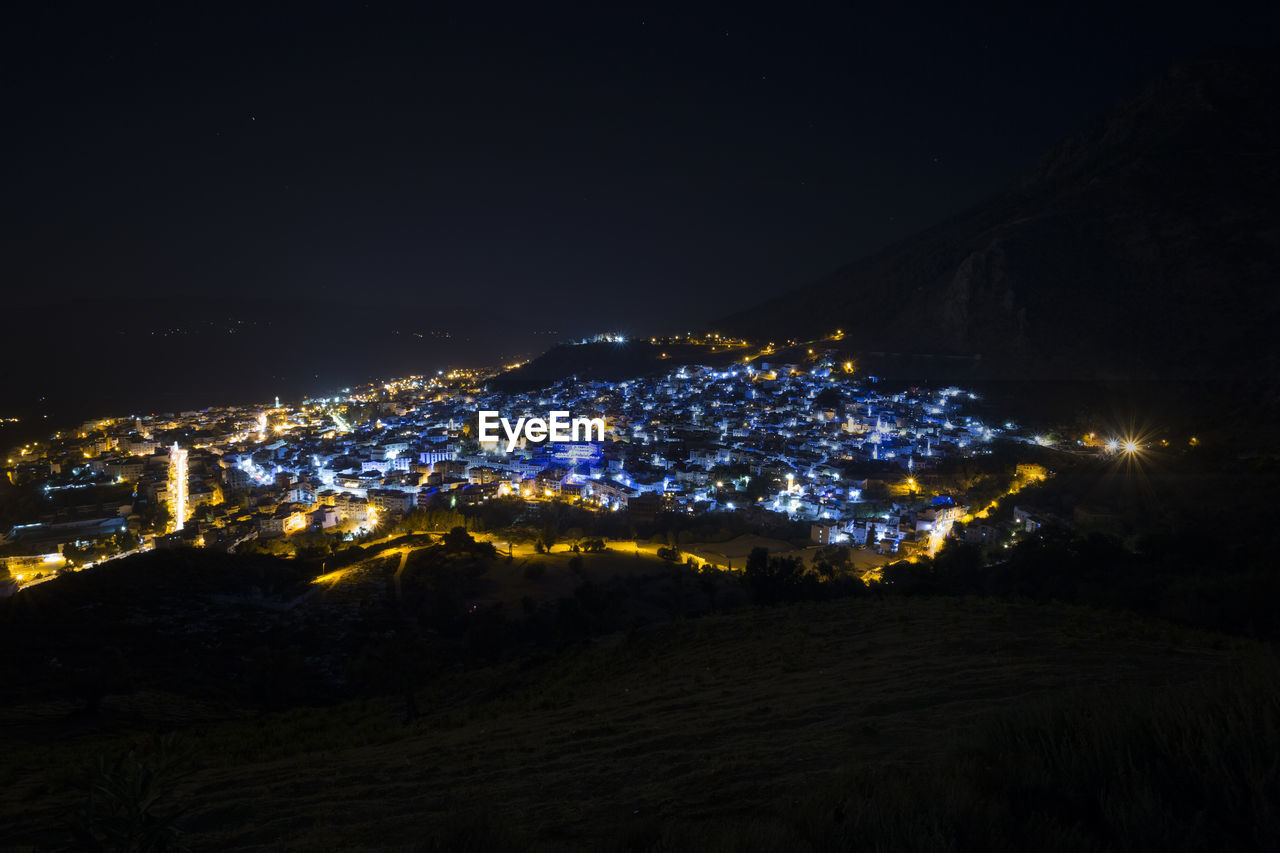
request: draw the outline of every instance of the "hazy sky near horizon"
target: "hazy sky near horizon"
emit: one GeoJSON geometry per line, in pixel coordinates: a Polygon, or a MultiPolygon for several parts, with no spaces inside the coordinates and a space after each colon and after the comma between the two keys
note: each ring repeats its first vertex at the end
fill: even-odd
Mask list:
{"type": "Polygon", "coordinates": [[[165,4],[149,10],[106,4],[44,4],[11,14],[0,32],[8,107],[3,272],[9,291],[39,298],[127,295],[181,301],[186,297],[318,299],[449,317],[455,323],[577,333],[599,328],[639,332],[688,329],[807,281],[979,201],[1027,167],[1049,146],[1177,61],[1219,46],[1275,44],[1276,6],[1169,5],[1143,10],[1077,4],[984,12],[968,4],[581,4],[419,4],[263,3],[239,12],[223,4],[165,4]]]}

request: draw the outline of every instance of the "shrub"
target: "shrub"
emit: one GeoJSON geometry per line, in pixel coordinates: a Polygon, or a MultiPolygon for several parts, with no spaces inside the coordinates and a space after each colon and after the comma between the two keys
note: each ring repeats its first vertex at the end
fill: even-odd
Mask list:
{"type": "Polygon", "coordinates": [[[86,796],[84,804],[68,821],[75,849],[145,853],[187,850],[179,841],[184,832],[175,825],[182,812],[174,802],[174,787],[182,775],[182,761],[174,735],[154,738],[145,749],[131,748],[127,753],[109,761],[100,754],[85,780],[86,796]]]}

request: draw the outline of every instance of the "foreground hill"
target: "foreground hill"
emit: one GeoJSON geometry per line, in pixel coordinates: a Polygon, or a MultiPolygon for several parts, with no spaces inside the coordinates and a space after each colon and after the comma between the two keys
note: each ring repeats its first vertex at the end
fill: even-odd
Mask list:
{"type": "MultiPolygon", "coordinates": [[[[1274,814],[1278,712],[1273,666],[1256,647],[1121,614],[973,599],[872,599],[739,611],[615,634],[580,650],[443,675],[423,692],[424,717],[405,726],[396,703],[375,700],[188,726],[180,732],[191,772],[160,791],[188,811],[177,820],[192,850],[829,849],[854,843],[870,849],[1096,849],[1105,843],[1128,849],[1267,848],[1280,831],[1274,814]]],[[[97,741],[83,736],[35,748],[10,746],[0,819],[12,844],[51,845],[80,800],[74,767],[98,753],[118,753],[130,740],[97,741]]]]}
{"type": "Polygon", "coordinates": [[[813,339],[841,326],[865,352],[981,356],[981,374],[1018,377],[1201,379],[1261,376],[1264,390],[1274,390],[1280,368],[1275,351],[1260,348],[1280,305],[1280,207],[1280,111],[1280,54],[1208,57],[1177,68],[1078,135],[1063,142],[1017,185],[963,214],[879,254],[850,264],[827,278],[726,318],[714,328],[759,339],[813,339]]]}

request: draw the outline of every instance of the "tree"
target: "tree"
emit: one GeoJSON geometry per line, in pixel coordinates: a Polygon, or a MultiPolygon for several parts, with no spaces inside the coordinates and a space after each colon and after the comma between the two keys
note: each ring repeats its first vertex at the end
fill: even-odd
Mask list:
{"type": "Polygon", "coordinates": [[[714,608],[715,601],[719,588],[719,583],[716,574],[711,571],[705,571],[699,572],[698,585],[701,590],[707,597],[709,607],[714,608]]]}
{"type": "Polygon", "coordinates": [[[819,597],[819,577],[815,572],[807,571],[802,561],[795,557],[770,557],[766,549],[759,547],[752,549],[742,576],[742,581],[751,600],[756,603],[770,604],[819,597]]]}
{"type": "Polygon", "coordinates": [[[459,553],[468,550],[475,542],[474,538],[461,526],[454,526],[451,530],[442,537],[442,543],[446,551],[452,553],[459,553]]]}
{"type": "Polygon", "coordinates": [[[497,548],[491,543],[478,541],[461,526],[455,526],[447,533],[443,535],[441,542],[445,552],[453,554],[470,554],[485,557],[497,556],[497,548]]]}
{"type": "Polygon", "coordinates": [[[557,530],[554,524],[548,523],[543,528],[541,535],[541,541],[547,553],[551,552],[557,540],[557,530]]]}
{"type": "Polygon", "coordinates": [[[980,546],[949,541],[933,561],[933,570],[939,590],[951,594],[971,594],[981,592],[983,584],[982,573],[982,555],[980,546]]]}

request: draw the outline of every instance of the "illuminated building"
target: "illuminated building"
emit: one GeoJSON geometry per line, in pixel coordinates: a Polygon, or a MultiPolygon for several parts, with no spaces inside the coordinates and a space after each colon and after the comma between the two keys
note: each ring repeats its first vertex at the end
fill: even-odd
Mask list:
{"type": "Polygon", "coordinates": [[[188,451],[179,447],[176,441],[170,449],[169,471],[167,493],[174,520],[174,532],[181,531],[188,516],[188,451]]]}
{"type": "Polygon", "coordinates": [[[832,520],[822,520],[811,525],[810,534],[811,541],[819,545],[825,546],[831,544],[837,531],[836,522],[832,520]]]}
{"type": "Polygon", "coordinates": [[[401,517],[414,509],[414,493],[391,488],[372,488],[367,491],[367,498],[370,509],[375,510],[380,518],[401,517]]]}
{"type": "Polygon", "coordinates": [[[557,462],[570,467],[585,463],[599,462],[602,456],[602,445],[597,442],[580,442],[578,443],[555,443],[551,445],[549,457],[557,462]]]}

